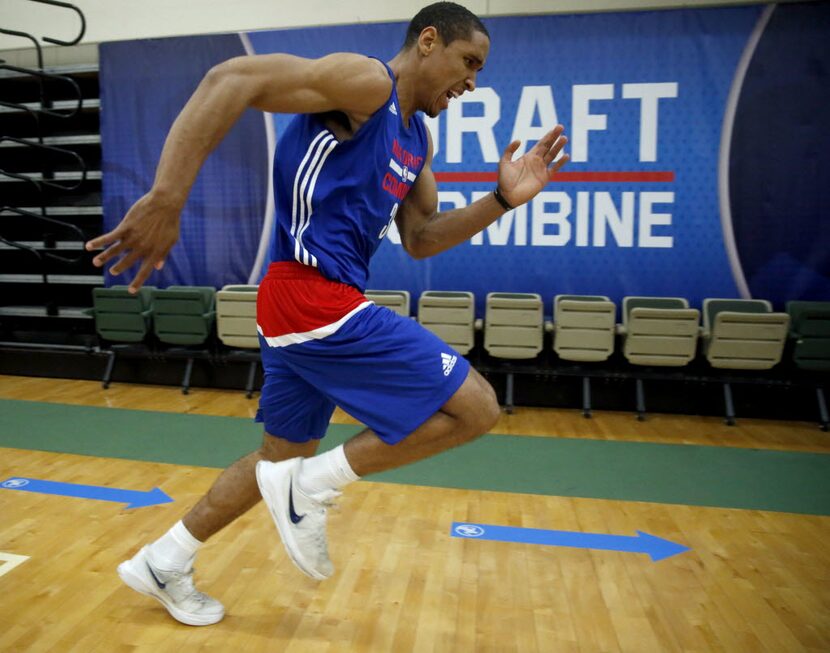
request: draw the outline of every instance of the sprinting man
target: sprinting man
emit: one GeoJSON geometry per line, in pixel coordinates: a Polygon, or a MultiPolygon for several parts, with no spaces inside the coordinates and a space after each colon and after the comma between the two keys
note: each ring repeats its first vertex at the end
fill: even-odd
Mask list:
{"type": "Polygon", "coordinates": [[[430,137],[417,111],[436,117],[455,98],[473,89],[490,47],[488,31],[476,16],[455,3],[440,2],[422,9],[410,22],[403,47],[389,63],[345,52],[311,60],[285,54],[238,57],[211,69],[173,125],[165,143],[152,189],[134,204],[114,231],[89,241],[87,249],[107,248],[93,259],[99,267],[121,256],[110,268],[117,275],[140,261],[140,268],[130,287],[134,292],[163,262],[179,236],[179,216],[202,163],[246,109],[299,114],[281,137],[273,175],[277,217],[271,264],[259,288],[257,310],[264,378],[257,420],[265,423],[262,447],[229,466],[195,507],[160,538],[117,567],[120,577],[132,589],[160,600],[175,619],[192,626],[216,623],[225,615],[222,603],[194,589],[192,565],[198,549],[206,540],[264,498],[290,559],[308,576],[322,581],[333,573],[326,538],[326,509],[346,485],[364,476],[417,461],[470,441],[491,429],[500,412],[493,388],[458,353],[418,324],[365,299],[369,260],[394,219],[406,251],[415,258],[430,257],[469,239],[512,208],[531,200],[567,160],[562,126],[557,126],[520,158],[512,160],[520,142],[510,143],[499,162],[497,186],[492,193],[464,208],[439,213],[430,137]],[[369,427],[335,450],[314,455],[336,404],[369,427]]]}

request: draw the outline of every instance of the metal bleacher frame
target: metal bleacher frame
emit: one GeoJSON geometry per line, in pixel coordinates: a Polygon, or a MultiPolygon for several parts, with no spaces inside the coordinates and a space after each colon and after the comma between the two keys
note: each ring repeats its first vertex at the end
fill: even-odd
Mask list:
{"type": "Polygon", "coordinates": [[[77,66],[45,69],[41,42],[61,46],[73,46],[80,42],[87,28],[83,12],[71,3],[52,0],[30,0],[76,16],[80,23],[77,34],[71,41],[3,28],[0,33],[30,41],[36,56],[36,67],[13,65],[0,58],[0,115],[4,116],[0,130],[0,187],[4,198],[0,207],[0,298],[0,346],[7,348],[33,348],[64,350],[91,350],[94,340],[93,323],[87,311],[92,302],[90,287],[103,286],[103,275],[92,267],[89,255],[84,250],[84,240],[101,231],[100,193],[90,189],[90,182],[100,182],[100,170],[90,170],[83,150],[100,151],[97,114],[100,105],[97,96],[97,66],[77,66]],[[89,130],[90,122],[97,133],[77,133],[89,130]]]}

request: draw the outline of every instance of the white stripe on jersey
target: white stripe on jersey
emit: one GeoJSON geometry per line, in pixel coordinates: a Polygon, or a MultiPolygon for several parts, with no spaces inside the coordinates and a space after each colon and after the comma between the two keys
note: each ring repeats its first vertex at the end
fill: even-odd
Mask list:
{"type": "Polygon", "coordinates": [[[389,165],[392,170],[398,174],[402,179],[405,179],[411,182],[415,182],[416,176],[412,171],[407,168],[402,168],[394,159],[390,159],[389,165]],[[404,171],[406,173],[404,176],[404,171]]]}
{"type": "MultiPolygon", "coordinates": [[[[311,185],[311,192],[313,192],[314,184],[324,161],[337,142],[328,130],[323,130],[314,138],[298,168],[295,177],[293,190],[291,235],[295,237],[295,258],[299,263],[309,264],[309,253],[303,248],[301,236],[307,225],[307,220],[310,216],[311,193],[308,193],[307,201],[304,197],[310,179],[314,179],[311,185]],[[306,167],[310,157],[312,162],[306,167]],[[320,157],[325,149],[325,156],[320,157]],[[305,216],[308,208],[308,217],[305,216]]],[[[317,267],[317,258],[311,255],[312,266],[317,267]]]]}
{"type": "Polygon", "coordinates": [[[315,138],[310,145],[305,155],[297,169],[294,182],[292,198],[292,217],[291,232],[292,236],[295,235],[297,216],[297,205],[298,207],[297,193],[299,182],[302,175],[302,171],[319,140],[325,136],[327,132],[323,130],[315,138]]]}
{"type": "MultiPolygon", "coordinates": [[[[315,168],[310,180],[305,198],[305,222],[298,232],[298,240],[300,249],[303,251],[303,264],[309,265],[309,253],[304,247],[302,243],[303,234],[304,234],[309,225],[313,209],[312,202],[313,193],[315,188],[318,177],[328,156],[339,143],[333,138],[329,141],[323,140],[325,150],[320,158],[319,163],[315,168]]],[[[310,263],[313,267],[317,267],[317,259],[312,254],[310,263]]]]}

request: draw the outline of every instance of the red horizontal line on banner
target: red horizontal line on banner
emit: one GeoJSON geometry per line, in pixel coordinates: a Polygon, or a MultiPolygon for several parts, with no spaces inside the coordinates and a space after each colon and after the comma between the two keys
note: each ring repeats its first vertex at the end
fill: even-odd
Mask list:
{"type": "MultiPolygon", "coordinates": [[[[655,171],[651,172],[641,171],[624,172],[616,171],[588,172],[577,172],[566,171],[553,174],[553,179],[558,182],[615,182],[620,183],[643,182],[658,182],[662,183],[675,181],[675,173],[671,171],[655,171]]],[[[435,172],[434,175],[437,182],[496,182],[498,178],[498,172],[435,172]]]]}

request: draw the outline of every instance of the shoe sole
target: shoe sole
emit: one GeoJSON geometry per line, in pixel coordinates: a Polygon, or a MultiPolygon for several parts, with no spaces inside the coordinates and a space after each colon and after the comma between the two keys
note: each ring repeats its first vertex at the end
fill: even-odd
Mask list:
{"type": "Polygon", "coordinates": [[[180,610],[168,602],[164,596],[154,591],[153,587],[147,584],[145,580],[133,569],[132,560],[128,560],[117,566],[117,572],[122,581],[129,587],[139,593],[153,598],[159,601],[174,619],[186,625],[199,626],[211,625],[221,620],[224,616],[224,612],[217,617],[198,617],[180,610]]]}
{"type": "MultiPolygon", "coordinates": [[[[320,573],[294,552],[293,548],[299,549],[286,516],[288,506],[284,506],[282,510],[276,510],[275,507],[279,502],[278,496],[288,496],[288,486],[291,482],[293,476],[290,472],[282,478],[287,479],[287,483],[283,480],[282,485],[273,492],[270,485],[263,480],[262,473],[265,461],[260,461],[256,466],[256,477],[258,486],[274,523],[278,531],[286,553],[298,569],[314,580],[325,580],[330,577],[320,573]]],[[[280,465],[284,463],[267,463],[280,465]]],[[[287,463],[291,461],[283,461],[287,463]]]]}

